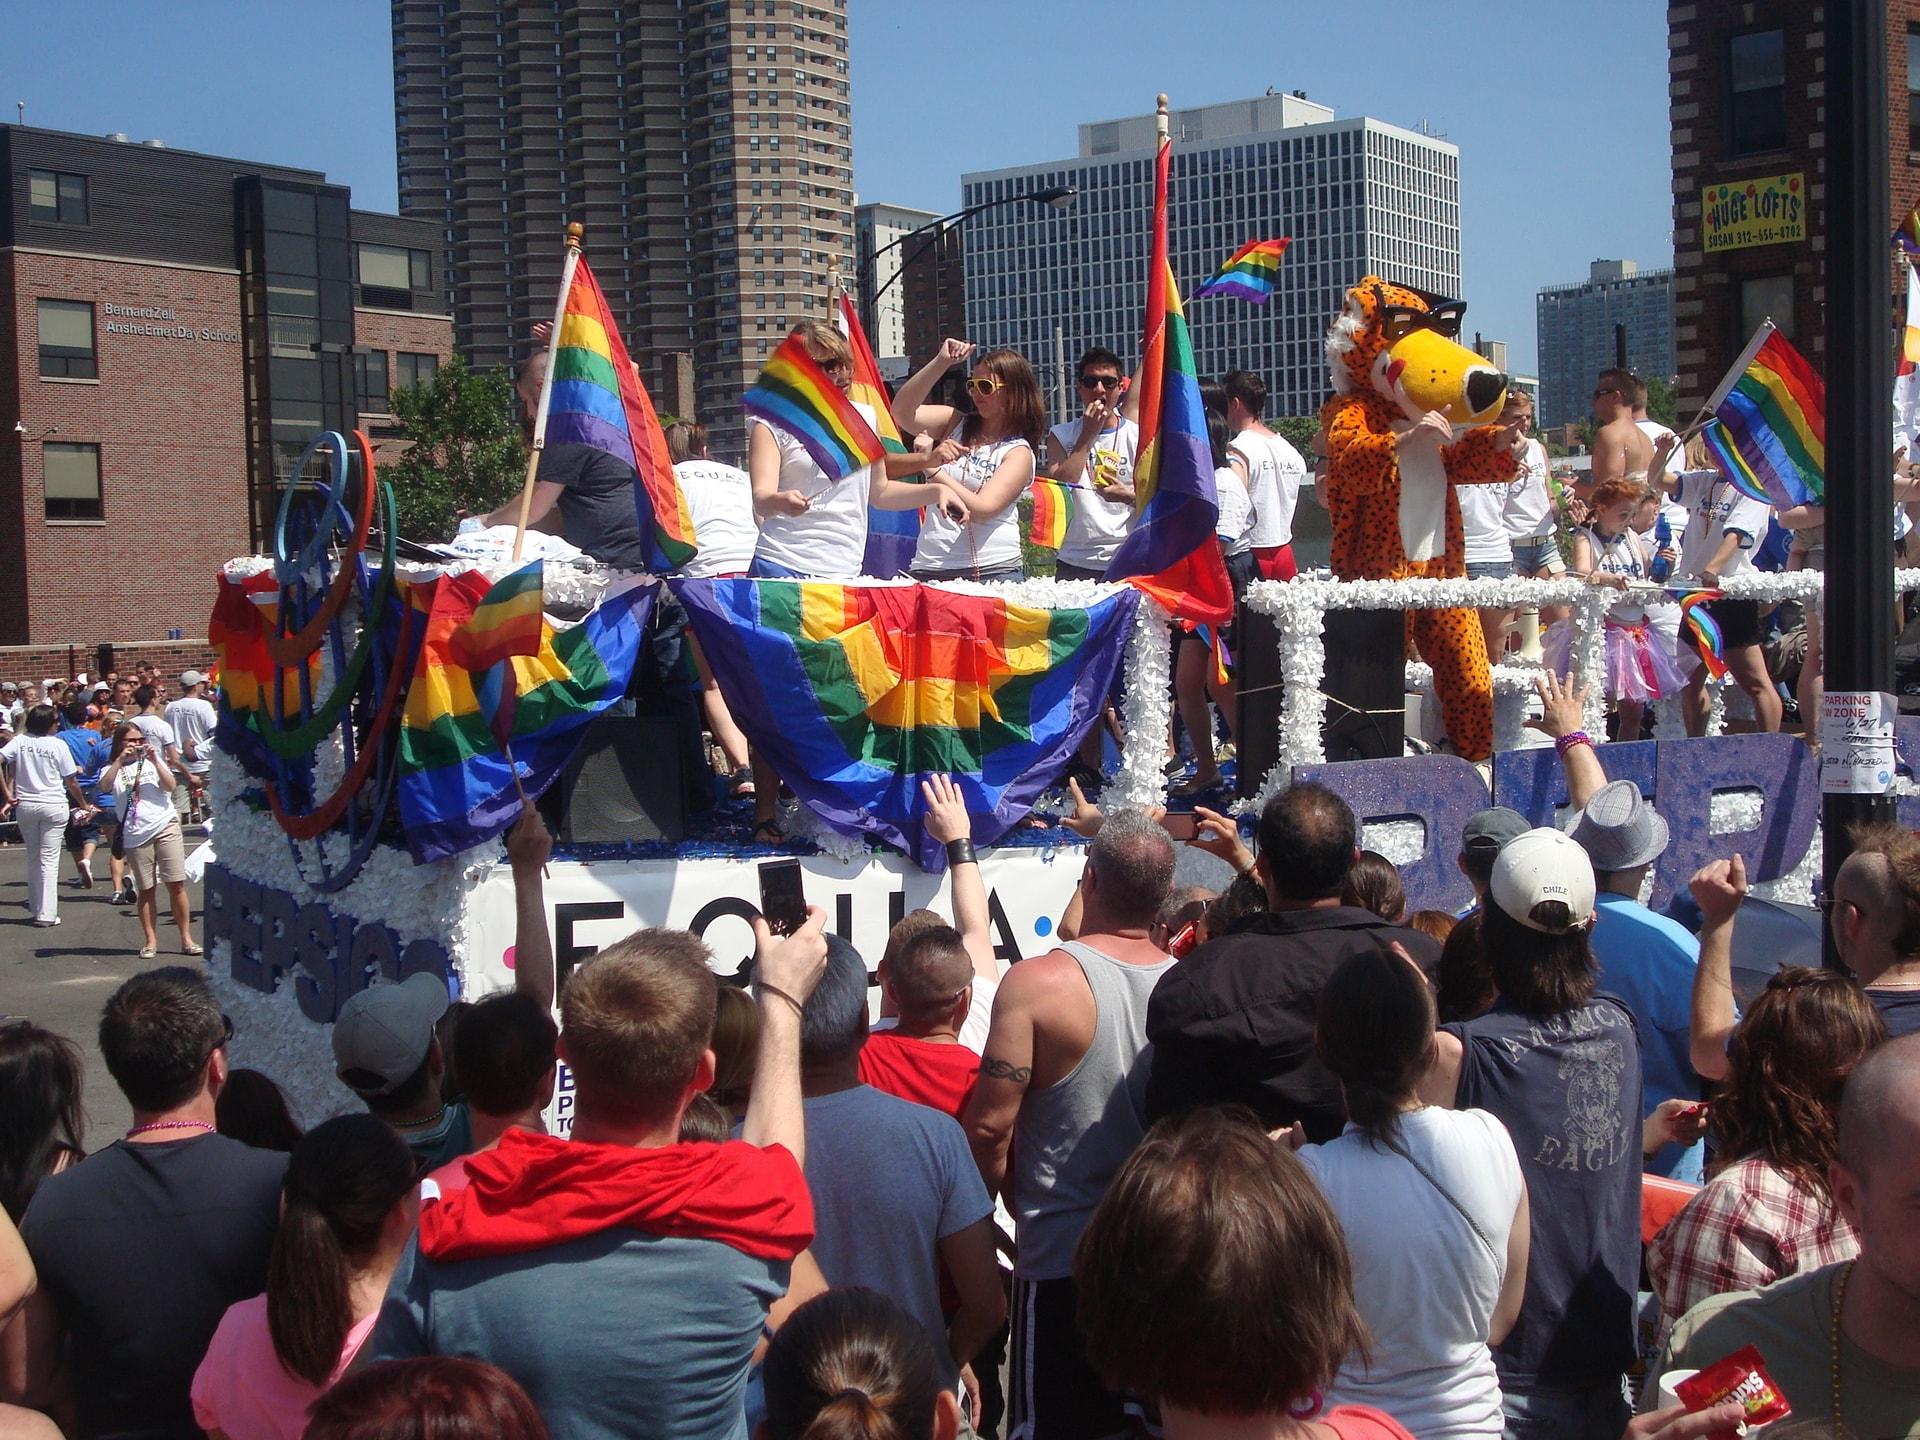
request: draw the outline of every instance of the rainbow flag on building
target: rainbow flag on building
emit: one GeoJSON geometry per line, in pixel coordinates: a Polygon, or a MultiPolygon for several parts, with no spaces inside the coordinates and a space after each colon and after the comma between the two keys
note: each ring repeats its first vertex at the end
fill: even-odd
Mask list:
{"type": "Polygon", "coordinates": [[[1158,147],[1139,416],[1140,431],[1134,471],[1135,526],[1108,567],[1108,580],[1130,579],[1176,616],[1199,623],[1225,623],[1233,611],[1232,590],[1215,536],[1218,508],[1211,451],[1189,330],[1169,261],[1167,224],[1171,142],[1163,134],[1158,147]]]}
{"type": "Polygon", "coordinates": [[[1920,260],[1920,206],[1914,206],[1892,236],[1892,244],[1897,252],[1905,255],[1911,260],[1920,260]]]}
{"type": "MultiPolygon", "coordinates": [[[[848,399],[871,410],[875,417],[874,429],[886,453],[906,453],[906,445],[890,413],[891,399],[866,335],[848,294],[843,289],[838,296],[837,320],[854,356],[853,378],[846,394],[848,399]]],[[[918,542],[923,518],[919,510],[887,510],[869,505],[868,536],[861,574],[888,579],[908,572],[918,542]]]]}
{"type": "Polygon", "coordinates": [[[822,470],[836,481],[877,460],[886,452],[872,426],[854,409],[852,401],[813,360],[799,336],[790,335],[769,358],[754,386],[742,398],[745,411],[781,428],[799,440],[822,470]]]}
{"type": "Polygon", "coordinates": [[[977,845],[990,845],[1021,820],[1068,763],[1102,712],[1140,597],[1120,590],[1088,607],[1047,610],[935,587],[731,579],[681,579],[672,582],[731,710],[750,740],[814,814],[840,834],[883,840],[935,871],[945,864],[944,846],[924,834],[920,782],[933,773],[951,773],[965,796],[977,845]]]}
{"type": "MultiPolygon", "coordinates": [[[[490,588],[485,576],[473,571],[436,577],[406,588],[414,626],[423,632],[401,718],[397,803],[409,849],[417,863],[448,857],[497,837],[515,821],[523,805],[515,781],[516,767],[528,796],[537,797],[559,776],[590,720],[625,695],[658,583],[636,578],[610,590],[581,623],[559,630],[543,618],[535,651],[505,656],[517,702],[511,707],[506,735],[496,735],[480,691],[487,683],[458,662],[490,588]],[[503,753],[510,742],[514,763],[503,753]]],[[[504,602],[522,604],[522,590],[504,602]]]]}
{"type": "Polygon", "coordinates": [[[1915,458],[1916,440],[1920,438],[1920,273],[1909,263],[1907,277],[1907,300],[1901,347],[1893,388],[1894,430],[1894,446],[1905,449],[1909,458],[1915,458]]]}
{"type": "Polygon", "coordinates": [[[1076,503],[1073,491],[1080,487],[1037,475],[1031,486],[1032,512],[1029,529],[1029,542],[1041,548],[1057,550],[1063,542],[1072,519],[1076,503]]]}
{"type": "Polygon", "coordinates": [[[634,490],[641,533],[648,542],[656,570],[681,566],[697,552],[697,542],[686,495],[676,479],[660,422],[621,338],[613,316],[584,256],[578,256],[551,343],[543,431],[536,438],[538,444],[584,444],[607,452],[635,470],[639,481],[634,490]]]}
{"type": "Polygon", "coordinates": [[[1280,260],[1290,242],[1290,236],[1275,239],[1252,241],[1236,250],[1207,281],[1195,290],[1192,298],[1196,300],[1218,296],[1228,296],[1266,305],[1274,293],[1280,260]]]}
{"type": "Polygon", "coordinates": [[[1770,320],[1763,323],[1704,407],[1718,422],[1717,434],[1712,424],[1702,433],[1719,469],[1739,490],[1781,508],[1824,501],[1825,429],[1823,380],[1770,320]]]}

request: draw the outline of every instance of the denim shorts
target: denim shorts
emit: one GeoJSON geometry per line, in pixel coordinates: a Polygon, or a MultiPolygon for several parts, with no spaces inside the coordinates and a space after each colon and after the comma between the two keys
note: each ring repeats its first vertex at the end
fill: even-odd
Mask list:
{"type": "Polygon", "coordinates": [[[1533,576],[1544,570],[1553,576],[1564,573],[1565,565],[1554,536],[1543,536],[1512,543],[1513,569],[1522,576],[1533,576]]]}
{"type": "Polygon", "coordinates": [[[1466,564],[1467,578],[1473,580],[1514,578],[1514,568],[1511,562],[1491,561],[1468,561],[1466,564]]]}

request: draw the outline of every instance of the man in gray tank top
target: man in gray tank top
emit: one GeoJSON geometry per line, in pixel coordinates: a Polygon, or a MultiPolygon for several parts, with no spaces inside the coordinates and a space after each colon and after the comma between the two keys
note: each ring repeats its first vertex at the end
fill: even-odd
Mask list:
{"type": "Polygon", "coordinates": [[[969,1139],[987,1185],[1007,1196],[1018,1227],[1011,1359],[1010,1433],[1032,1440],[1093,1440],[1120,1432],[1126,1423],[1119,1399],[1102,1386],[1086,1360],[1076,1320],[1072,1266],[1077,1240],[1110,1181],[1145,1132],[1145,1085],[1152,1061],[1145,1034],[1147,1003],[1157,982],[1176,962],[1147,938],[1172,882],[1175,852],[1163,828],[1141,814],[1125,813],[1108,818],[1090,848],[1079,889],[1083,920],[1079,939],[1012,968],[1000,986],[977,1085],[964,1117],[969,1139]]]}

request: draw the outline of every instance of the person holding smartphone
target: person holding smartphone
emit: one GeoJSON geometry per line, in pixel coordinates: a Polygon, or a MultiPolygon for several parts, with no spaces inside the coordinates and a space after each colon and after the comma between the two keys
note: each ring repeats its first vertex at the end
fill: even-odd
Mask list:
{"type": "Polygon", "coordinates": [[[131,872],[143,939],[139,958],[150,959],[157,953],[156,896],[161,883],[167,887],[173,919],[179,931],[182,953],[197,957],[203,951],[191,932],[191,909],[186,889],[185,854],[182,827],[172,798],[179,783],[171,767],[139,727],[129,720],[115,729],[113,755],[100,774],[99,791],[112,796],[120,828],[119,846],[131,872]]]}

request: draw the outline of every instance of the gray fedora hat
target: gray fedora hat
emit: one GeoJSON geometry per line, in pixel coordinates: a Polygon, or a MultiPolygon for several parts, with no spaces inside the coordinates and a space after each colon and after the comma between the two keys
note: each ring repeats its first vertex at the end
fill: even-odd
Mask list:
{"type": "Polygon", "coordinates": [[[1631,870],[1659,858],[1670,841],[1668,824],[1631,780],[1616,780],[1602,787],[1590,798],[1571,834],[1587,852],[1597,873],[1631,870]]]}

